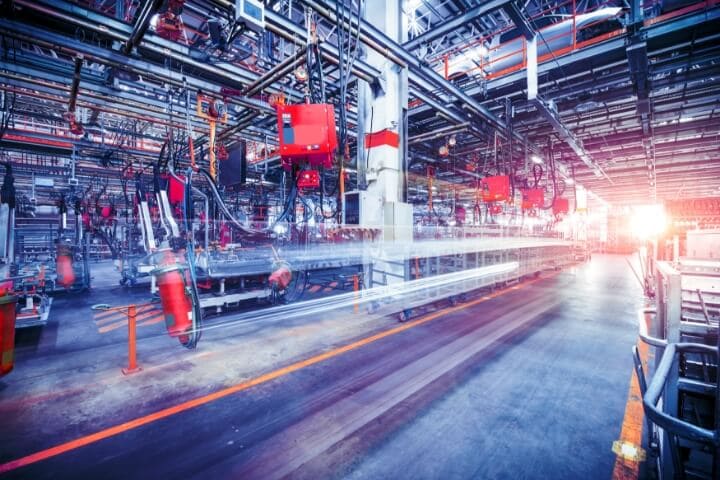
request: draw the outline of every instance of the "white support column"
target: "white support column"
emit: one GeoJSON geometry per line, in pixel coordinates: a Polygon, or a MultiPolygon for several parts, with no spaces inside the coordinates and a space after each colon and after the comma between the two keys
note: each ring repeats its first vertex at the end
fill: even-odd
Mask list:
{"type": "MultiPolygon", "coordinates": [[[[366,47],[365,61],[382,72],[381,77],[371,85],[359,81],[359,111],[365,131],[364,154],[358,156],[360,162],[365,161],[367,165],[358,165],[358,172],[364,172],[368,190],[360,196],[360,223],[364,226],[384,228],[384,242],[412,242],[412,205],[405,203],[406,181],[408,82],[407,69],[400,68],[381,54],[366,47]]],[[[403,0],[366,0],[363,21],[372,25],[401,45],[407,41],[407,19],[402,10],[403,0]]],[[[385,248],[379,247],[364,263],[369,266],[365,272],[366,286],[396,283],[408,279],[407,261],[387,258],[385,248]]]]}
{"type": "MultiPolygon", "coordinates": [[[[412,223],[412,219],[398,218],[397,214],[393,215],[394,220],[385,218],[383,211],[388,211],[387,204],[396,204],[404,201],[405,177],[404,147],[407,134],[403,120],[407,111],[408,93],[407,70],[399,68],[382,55],[371,49],[366,49],[366,62],[382,71],[382,76],[374,86],[360,81],[360,107],[366,134],[365,151],[367,190],[368,198],[380,198],[386,206],[384,209],[366,209],[368,216],[360,221],[365,225],[384,226],[389,220],[394,226],[397,221],[412,223]]],[[[407,40],[407,31],[401,8],[402,0],[367,0],[363,19],[400,44],[407,40]]],[[[399,210],[408,210],[402,206],[399,210]]]]}

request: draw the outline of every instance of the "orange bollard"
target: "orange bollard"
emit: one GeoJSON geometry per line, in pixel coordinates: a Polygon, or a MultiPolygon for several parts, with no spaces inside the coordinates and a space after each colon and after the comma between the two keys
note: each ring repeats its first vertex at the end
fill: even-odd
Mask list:
{"type": "Polygon", "coordinates": [[[128,322],[128,352],[129,358],[128,367],[122,369],[123,374],[127,375],[141,371],[142,369],[137,366],[136,351],[136,327],[137,311],[135,305],[130,305],[127,310],[128,322]]]}
{"type": "Polygon", "coordinates": [[[356,274],[354,275],[353,276],[353,285],[355,302],[354,305],[354,312],[356,315],[359,311],[359,306],[357,300],[359,296],[359,278],[357,274],[356,274]]]}

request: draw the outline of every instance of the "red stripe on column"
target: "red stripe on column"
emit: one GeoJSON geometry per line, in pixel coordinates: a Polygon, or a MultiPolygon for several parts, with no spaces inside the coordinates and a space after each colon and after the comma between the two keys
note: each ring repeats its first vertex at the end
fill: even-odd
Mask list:
{"type": "Polygon", "coordinates": [[[370,148],[377,147],[385,145],[393,147],[398,149],[399,143],[399,135],[391,130],[385,129],[377,132],[371,133],[365,135],[365,147],[370,148]]]}

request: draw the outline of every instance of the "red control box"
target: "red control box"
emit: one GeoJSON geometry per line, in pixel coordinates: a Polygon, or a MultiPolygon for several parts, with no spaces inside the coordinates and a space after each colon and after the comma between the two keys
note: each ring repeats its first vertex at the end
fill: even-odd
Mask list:
{"type": "Polygon", "coordinates": [[[567,214],[569,211],[569,199],[559,197],[554,199],[552,206],[553,214],[557,216],[558,215],[567,214]]]}
{"type": "Polygon", "coordinates": [[[279,139],[279,153],[282,159],[283,167],[289,170],[293,163],[300,163],[305,162],[313,166],[331,167],[334,152],[337,148],[337,137],[335,125],[334,108],[331,104],[299,104],[297,105],[277,105],[277,115],[279,139]]]}
{"type": "Polygon", "coordinates": [[[492,215],[497,215],[502,213],[503,211],[502,205],[496,204],[494,204],[489,206],[489,213],[492,215]]]}
{"type": "Polygon", "coordinates": [[[320,185],[320,178],[318,170],[303,170],[298,173],[297,187],[303,189],[314,188],[318,188],[320,185]]]}
{"type": "Polygon", "coordinates": [[[527,189],[523,189],[522,192],[522,205],[521,203],[522,210],[529,210],[535,208],[541,207],[544,203],[544,190],[537,188],[531,188],[527,189]]]}
{"type": "Polygon", "coordinates": [[[509,176],[492,176],[481,179],[482,199],[485,202],[508,201],[511,195],[510,180],[509,176]]]}

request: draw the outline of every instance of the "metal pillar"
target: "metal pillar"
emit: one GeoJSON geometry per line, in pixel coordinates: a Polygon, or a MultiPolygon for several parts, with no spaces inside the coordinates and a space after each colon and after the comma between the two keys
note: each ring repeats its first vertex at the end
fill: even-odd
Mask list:
{"type": "MultiPolygon", "coordinates": [[[[373,85],[362,82],[360,101],[363,105],[364,123],[367,134],[388,130],[398,135],[403,141],[407,136],[403,129],[403,110],[407,108],[407,95],[408,89],[407,70],[396,66],[385,57],[374,50],[368,48],[366,62],[381,71],[381,80],[373,85]]],[[[386,203],[402,201],[401,193],[404,188],[402,170],[403,162],[402,157],[403,149],[388,145],[382,145],[369,148],[365,144],[366,152],[368,192],[383,199],[386,203]]],[[[369,0],[366,5],[363,21],[373,25],[395,41],[400,43],[407,37],[403,25],[400,0],[369,0]]],[[[382,217],[375,219],[382,225],[382,217]]]]}

